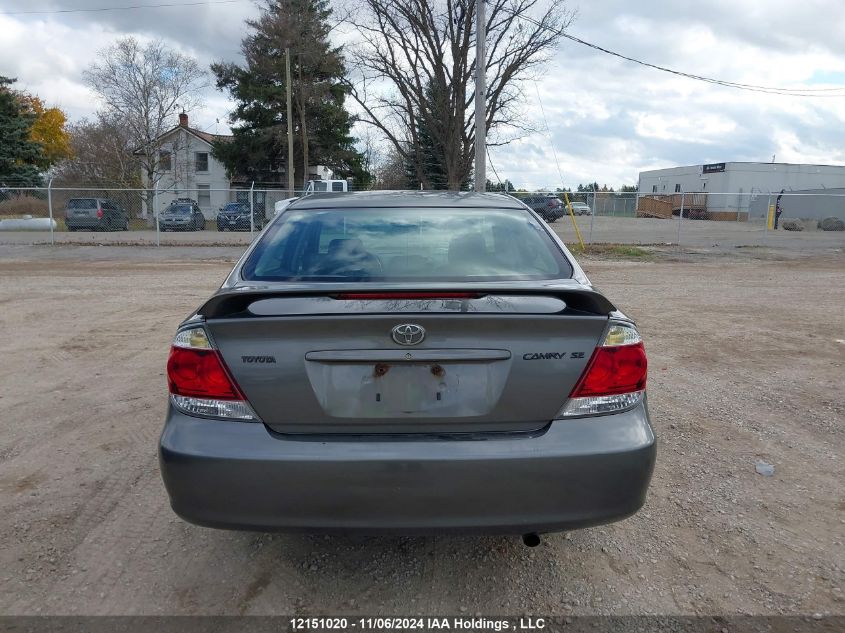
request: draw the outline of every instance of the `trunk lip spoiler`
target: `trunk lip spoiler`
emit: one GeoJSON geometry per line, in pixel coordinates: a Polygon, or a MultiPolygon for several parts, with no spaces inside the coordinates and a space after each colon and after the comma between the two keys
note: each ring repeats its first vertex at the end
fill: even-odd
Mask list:
{"type": "Polygon", "coordinates": [[[221,288],[197,309],[195,315],[210,319],[243,312],[250,303],[263,299],[273,298],[329,296],[354,293],[366,294],[376,292],[385,294],[417,292],[436,293],[472,292],[482,294],[552,296],[565,301],[567,308],[602,316],[608,316],[617,310],[616,306],[597,290],[573,280],[551,283],[525,283],[515,282],[446,284],[423,283],[351,284],[347,283],[305,284],[292,283],[265,285],[245,284],[221,288]]]}

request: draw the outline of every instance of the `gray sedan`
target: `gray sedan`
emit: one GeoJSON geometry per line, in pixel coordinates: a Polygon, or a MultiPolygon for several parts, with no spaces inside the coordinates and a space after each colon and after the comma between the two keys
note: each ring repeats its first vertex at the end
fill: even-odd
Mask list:
{"type": "Polygon", "coordinates": [[[169,389],[167,420],[160,441],[160,467],[174,512],[194,524],[233,529],[427,533],[445,531],[524,534],[527,544],[537,544],[539,533],[608,523],[631,515],[643,505],[657,453],[646,400],[646,355],[636,325],[594,288],[562,242],[531,209],[507,194],[363,192],[308,195],[285,208],[246,251],[220,289],[177,329],[167,366],[169,389]]]}

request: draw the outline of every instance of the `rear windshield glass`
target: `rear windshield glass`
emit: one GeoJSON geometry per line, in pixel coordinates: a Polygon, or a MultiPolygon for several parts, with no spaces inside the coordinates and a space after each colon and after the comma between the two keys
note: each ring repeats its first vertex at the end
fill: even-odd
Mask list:
{"type": "Polygon", "coordinates": [[[232,213],[237,212],[247,212],[248,208],[244,204],[238,203],[228,203],[224,209],[224,211],[232,213]]]}
{"type": "Polygon", "coordinates": [[[468,209],[380,209],[288,210],[262,237],[242,268],[242,276],[247,280],[300,281],[496,281],[569,278],[573,274],[571,266],[545,229],[526,210],[468,209]]]}
{"type": "Polygon", "coordinates": [[[67,208],[70,209],[90,209],[97,208],[97,203],[95,199],[72,199],[68,201],[67,208]]]}

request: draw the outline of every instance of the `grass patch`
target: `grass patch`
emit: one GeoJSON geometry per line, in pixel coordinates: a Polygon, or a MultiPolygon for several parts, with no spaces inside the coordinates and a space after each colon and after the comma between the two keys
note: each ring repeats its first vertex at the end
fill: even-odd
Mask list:
{"type": "MultiPolygon", "coordinates": [[[[155,224],[151,228],[146,219],[140,218],[130,218],[130,224],[129,229],[131,231],[155,229],[155,224]]],[[[64,217],[63,216],[53,216],[57,224],[56,232],[68,232],[64,217]]],[[[87,229],[83,232],[89,232],[87,229]]]]}
{"type": "Polygon", "coordinates": [[[18,196],[0,201],[0,219],[11,218],[18,218],[28,214],[34,217],[48,217],[48,202],[44,199],[33,196],[26,195],[24,196],[18,196]]]}
{"type": "Polygon", "coordinates": [[[634,245],[612,244],[595,244],[591,245],[587,245],[582,252],[579,245],[571,245],[570,248],[575,255],[584,254],[589,256],[604,257],[618,259],[649,260],[654,258],[654,252],[634,245]]]}

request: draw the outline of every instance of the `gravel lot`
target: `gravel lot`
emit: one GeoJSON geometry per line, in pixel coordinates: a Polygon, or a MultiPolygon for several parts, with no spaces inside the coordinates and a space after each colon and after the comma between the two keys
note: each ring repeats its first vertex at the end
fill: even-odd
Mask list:
{"type": "Polygon", "coordinates": [[[170,338],[177,323],[221,282],[238,249],[36,248],[0,246],[0,385],[0,614],[272,614],[277,613],[452,614],[845,614],[845,429],[845,256],[782,261],[705,257],[692,261],[635,262],[596,258],[582,261],[593,280],[641,324],[650,357],[650,404],[661,447],[648,505],[637,516],[615,525],[546,537],[540,548],[528,549],[513,537],[356,538],[223,532],[188,525],[171,514],[158,472],[155,449],[165,406],[164,364],[170,338]],[[775,465],[774,477],[763,477],[754,471],[759,458],[775,465]]]}

